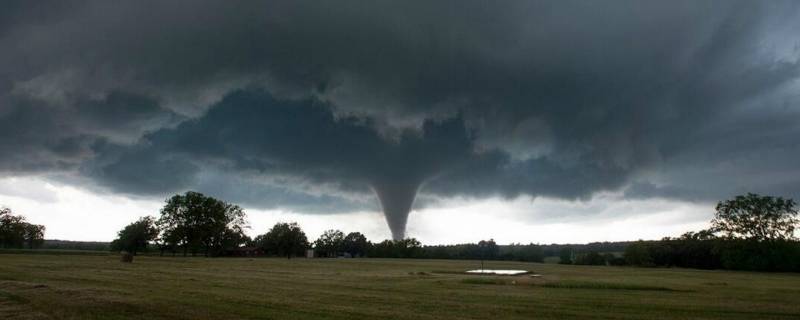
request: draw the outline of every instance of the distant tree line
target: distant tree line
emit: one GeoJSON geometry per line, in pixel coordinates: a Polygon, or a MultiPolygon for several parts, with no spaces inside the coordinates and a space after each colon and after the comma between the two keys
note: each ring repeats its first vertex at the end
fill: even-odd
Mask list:
{"type": "Polygon", "coordinates": [[[767,242],[748,239],[734,239],[718,237],[707,239],[698,239],[692,232],[678,238],[666,238],[659,241],[640,241],[630,245],[625,252],[625,263],[629,265],[647,267],[678,267],[708,269],[719,269],[765,271],[800,272],[800,245],[797,241],[777,240],[767,242]]]}
{"type": "Polygon", "coordinates": [[[56,250],[76,250],[99,251],[107,251],[111,249],[111,244],[108,242],[82,241],[56,240],[45,239],[43,243],[39,248],[41,249],[56,250]]]}
{"type": "Polygon", "coordinates": [[[796,204],[793,200],[778,197],[762,196],[752,193],[721,202],[716,206],[716,213],[709,229],[696,232],[689,232],[678,238],[665,238],[659,241],[641,241],[631,244],[625,251],[625,262],[630,265],[650,267],[659,266],[670,266],[707,269],[722,269],[764,271],[789,271],[800,272],[800,244],[794,235],[795,229],[798,224],[796,204]]]}
{"type": "MultiPolygon", "coordinates": [[[[531,244],[496,245],[492,239],[473,244],[426,246],[414,251],[414,258],[508,260],[542,262],[545,257],[558,256],[560,264],[591,265],[623,265],[653,267],[675,267],[764,271],[800,271],[800,244],[794,235],[798,222],[796,204],[793,200],[754,194],[748,194],[718,203],[710,229],[687,233],[677,238],[667,238],[657,241],[613,242],[599,242],[582,245],[556,244],[545,245],[531,244]]],[[[406,257],[398,254],[375,254],[381,251],[371,250],[371,257],[406,257]]],[[[388,247],[389,242],[383,246],[388,247]]]]}
{"type": "Polygon", "coordinates": [[[592,252],[600,253],[623,252],[629,244],[633,243],[633,241],[622,241],[618,242],[594,242],[586,244],[544,244],[540,245],[545,257],[560,257],[565,254],[572,255],[580,255],[592,252]]]}
{"type": "Polygon", "coordinates": [[[726,269],[735,270],[800,272],[800,243],[793,234],[798,224],[796,204],[793,200],[778,197],[762,196],[751,193],[720,202],[716,205],[716,212],[709,229],[686,233],[678,238],[665,238],[655,241],[641,241],[626,243],[623,255],[595,250],[578,251],[570,247],[562,247],[560,254],[560,263],[569,264],[604,265],[626,265],[646,267],[678,267],[708,269],[726,269]]]}
{"type": "Polygon", "coordinates": [[[7,208],[0,208],[0,248],[26,248],[31,249],[40,247],[44,241],[45,226],[29,223],[23,215],[13,215],[11,210],[7,208]]]}
{"type": "Polygon", "coordinates": [[[220,256],[233,254],[238,250],[247,249],[268,255],[285,257],[304,256],[307,249],[313,249],[316,257],[351,257],[498,260],[541,262],[547,257],[558,257],[559,263],[582,265],[625,265],[647,267],[675,267],[764,271],[789,271],[800,272],[800,244],[794,234],[799,223],[797,205],[792,199],[748,194],[718,203],[709,229],[686,233],[680,237],[651,241],[621,242],[600,242],[585,244],[521,244],[499,245],[492,239],[466,244],[424,246],[416,239],[388,240],[372,243],[360,232],[345,233],[339,230],[328,230],[312,243],[297,223],[277,223],[266,232],[251,239],[243,232],[248,227],[244,210],[238,206],[192,191],[168,198],[158,217],[143,217],[124,227],[112,243],[44,240],[45,226],[28,223],[25,217],[13,214],[9,208],[0,209],[0,248],[33,248],[126,251],[133,254],[157,249],[161,255],[166,253],[188,255],[220,256]]]}
{"type": "Polygon", "coordinates": [[[497,245],[493,239],[483,240],[477,243],[471,243],[451,245],[426,246],[423,248],[421,258],[442,259],[488,260],[503,260],[514,261],[537,262],[543,262],[545,257],[543,246],[536,244],[521,244],[497,245]]]}
{"type": "Polygon", "coordinates": [[[798,222],[796,203],[790,199],[749,194],[718,203],[710,229],[687,233],[677,238],[665,238],[659,241],[601,242],[582,245],[497,244],[491,239],[473,243],[451,245],[423,246],[417,239],[389,240],[374,243],[358,232],[345,233],[339,230],[328,230],[312,243],[297,223],[277,223],[265,233],[251,239],[242,232],[247,226],[244,212],[240,207],[194,192],[189,192],[168,199],[159,219],[144,217],[120,230],[118,237],[112,244],[113,249],[136,253],[155,246],[162,252],[215,256],[226,255],[245,246],[268,255],[288,257],[303,256],[307,249],[314,249],[315,257],[351,257],[498,260],[541,262],[547,257],[557,256],[561,264],[592,265],[625,265],[651,267],[675,267],[771,271],[800,271],[800,243],[793,235],[798,222]]]}

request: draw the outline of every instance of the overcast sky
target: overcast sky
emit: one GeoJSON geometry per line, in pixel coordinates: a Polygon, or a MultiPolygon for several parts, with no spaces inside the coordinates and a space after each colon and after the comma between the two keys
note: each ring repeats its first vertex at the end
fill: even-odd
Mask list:
{"type": "Polygon", "coordinates": [[[402,231],[427,243],[454,243],[494,238],[500,242],[584,242],[610,240],[656,239],[706,227],[716,202],[747,191],[800,199],[800,3],[795,1],[634,1],[422,1],[418,2],[360,1],[282,1],[240,3],[191,1],[4,1],[0,6],[0,188],[0,204],[47,227],[47,239],[111,240],[122,226],[142,215],[156,215],[167,196],[193,189],[246,207],[254,236],[278,221],[299,221],[313,239],[327,228],[364,232],[372,240],[383,239],[402,231]],[[412,205],[407,228],[404,213],[412,205]]]}

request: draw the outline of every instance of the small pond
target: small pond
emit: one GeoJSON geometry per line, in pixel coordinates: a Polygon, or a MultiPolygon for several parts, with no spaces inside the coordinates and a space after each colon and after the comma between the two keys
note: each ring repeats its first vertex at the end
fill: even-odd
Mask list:
{"type": "Polygon", "coordinates": [[[477,270],[472,270],[466,271],[466,273],[471,274],[484,274],[505,275],[519,275],[528,273],[528,271],[524,270],[512,270],[490,269],[475,269],[477,270]]]}

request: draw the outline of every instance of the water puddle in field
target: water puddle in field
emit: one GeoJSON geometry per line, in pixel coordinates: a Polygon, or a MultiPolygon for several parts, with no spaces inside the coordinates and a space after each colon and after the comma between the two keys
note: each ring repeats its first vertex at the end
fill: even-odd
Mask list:
{"type": "Polygon", "coordinates": [[[466,273],[471,274],[475,274],[496,275],[519,275],[528,273],[528,271],[524,270],[512,270],[490,269],[475,269],[477,270],[472,270],[466,271],[466,273]]]}

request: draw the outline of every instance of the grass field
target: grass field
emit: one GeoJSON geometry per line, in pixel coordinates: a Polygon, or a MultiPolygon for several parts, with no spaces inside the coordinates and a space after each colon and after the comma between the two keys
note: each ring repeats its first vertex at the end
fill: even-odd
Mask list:
{"type": "Polygon", "coordinates": [[[0,319],[377,319],[578,319],[593,318],[616,319],[800,319],[800,274],[773,274],[741,272],[554,265],[490,261],[486,267],[529,270],[544,275],[540,278],[525,276],[508,277],[467,275],[459,273],[478,265],[471,261],[364,259],[178,258],[138,257],[133,265],[120,263],[117,256],[0,254],[0,319]]]}

